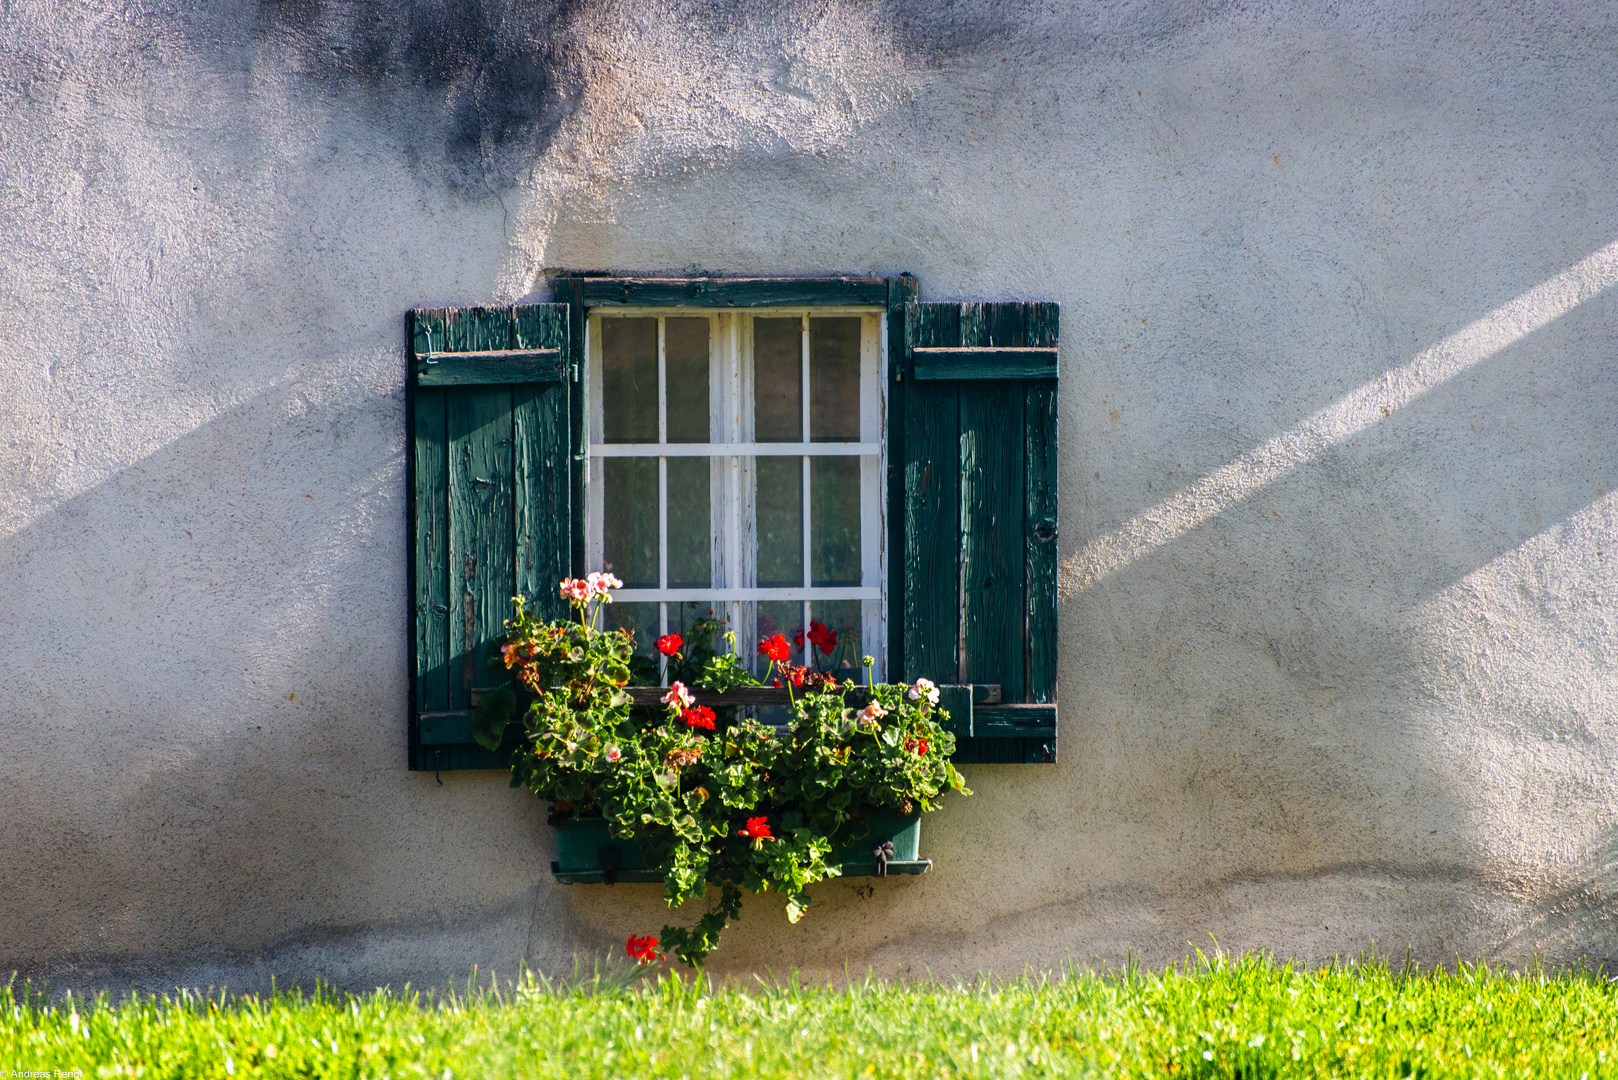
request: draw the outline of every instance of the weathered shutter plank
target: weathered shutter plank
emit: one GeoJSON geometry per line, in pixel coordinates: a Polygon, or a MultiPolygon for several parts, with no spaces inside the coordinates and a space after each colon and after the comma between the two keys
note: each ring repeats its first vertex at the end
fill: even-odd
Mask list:
{"type": "Polygon", "coordinates": [[[560,382],[564,376],[561,349],[538,351],[501,351],[488,354],[469,354],[464,356],[448,353],[437,353],[430,357],[417,359],[417,381],[420,386],[492,385],[519,382],[560,382]]]}
{"type": "MultiPolygon", "coordinates": [[[[448,707],[448,675],[449,643],[446,421],[444,391],[417,389],[413,396],[412,494],[415,517],[413,572],[411,576],[415,689],[415,706],[418,711],[439,711],[448,707]]],[[[412,324],[415,349],[427,348],[430,335],[443,341],[443,317],[441,312],[416,312],[412,324]]]]}
{"type": "MultiPolygon", "coordinates": [[[[953,382],[928,385],[912,383],[905,393],[903,422],[906,434],[904,478],[903,554],[906,585],[902,611],[904,676],[909,681],[923,676],[942,683],[958,682],[959,553],[951,538],[958,536],[960,488],[959,391],[953,382]]],[[[911,340],[931,340],[942,334],[959,334],[958,310],[935,305],[911,305],[906,318],[914,320],[907,333],[911,340]],[[948,326],[935,325],[938,320],[948,321],[948,326]]]]}
{"type": "Polygon", "coordinates": [[[456,389],[447,402],[450,458],[452,627],[451,702],[454,708],[470,708],[472,686],[487,685],[484,662],[487,645],[498,635],[515,585],[512,531],[512,393],[509,386],[456,389]]]}
{"type": "Polygon", "coordinates": [[[962,644],[959,680],[963,683],[1000,681],[1007,700],[1021,701],[1026,680],[1022,645],[1024,584],[1022,420],[1024,392],[1016,383],[975,384],[961,395],[960,426],[962,494],[960,527],[962,644]]]}
{"type": "Polygon", "coordinates": [[[912,350],[914,378],[924,380],[957,379],[961,380],[1056,378],[1057,358],[1055,350],[985,347],[950,348],[935,347],[912,350]]]}
{"type": "MultiPolygon", "coordinates": [[[[1055,381],[1027,382],[1024,407],[1025,489],[1026,640],[1028,648],[1026,700],[1036,703],[1054,702],[1056,693],[1057,649],[1057,471],[1058,419],[1055,381]]],[[[1030,343],[1057,340],[1057,305],[1038,305],[1042,310],[1029,321],[1030,343]]]]}
{"type": "MultiPolygon", "coordinates": [[[[543,617],[559,617],[564,611],[555,585],[568,574],[571,514],[568,477],[570,463],[566,454],[545,454],[542,448],[569,446],[569,416],[568,387],[564,384],[513,386],[515,592],[533,601],[536,613],[543,617]]],[[[517,348],[566,340],[566,308],[548,305],[519,308],[515,329],[517,348]]]]}
{"type": "Polygon", "coordinates": [[[887,654],[883,677],[895,681],[905,678],[904,640],[907,588],[903,522],[905,521],[907,456],[906,425],[908,390],[915,382],[905,382],[903,375],[909,348],[910,319],[906,310],[917,301],[918,283],[914,276],[906,274],[889,279],[887,322],[887,382],[889,423],[885,424],[889,537],[887,548],[889,610],[895,617],[888,618],[887,654]]]}
{"type": "MultiPolygon", "coordinates": [[[[555,581],[566,575],[569,564],[570,531],[568,385],[559,381],[530,381],[531,371],[519,364],[504,368],[508,382],[470,385],[423,380],[414,362],[411,381],[413,558],[412,567],[414,683],[411,765],[419,769],[501,768],[506,757],[470,742],[468,726],[473,690],[506,682],[506,674],[485,664],[489,644],[502,632],[512,596],[521,590],[543,612],[556,603],[555,581]]],[[[564,358],[571,353],[566,305],[414,312],[411,323],[411,353],[558,350],[564,358]]]]}
{"type": "Polygon", "coordinates": [[[917,304],[906,309],[905,375],[900,392],[905,491],[900,512],[904,552],[899,669],[908,680],[923,674],[940,682],[1001,685],[1004,705],[972,705],[969,727],[958,717],[957,762],[1036,762],[1053,760],[1055,748],[1056,400],[1057,305],[1008,303],[917,304]],[[933,505],[920,492],[947,494],[951,480],[938,474],[953,459],[955,504],[933,505]],[[946,569],[955,570],[955,582],[942,580],[946,569]],[[947,659],[939,654],[947,644],[956,651],[947,659]],[[939,444],[954,439],[953,455],[939,444]]]}

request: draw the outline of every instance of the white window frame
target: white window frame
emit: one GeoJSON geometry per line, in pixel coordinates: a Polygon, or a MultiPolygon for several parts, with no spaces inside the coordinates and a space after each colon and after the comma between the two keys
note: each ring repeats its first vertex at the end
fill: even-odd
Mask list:
{"type": "MultiPolygon", "coordinates": [[[[710,481],[713,587],[705,589],[622,589],[615,596],[621,602],[658,602],[660,635],[668,632],[668,605],[700,600],[728,606],[728,625],[736,631],[744,662],[751,662],[758,601],[799,601],[803,628],[808,628],[816,601],[860,600],[862,651],[876,660],[875,678],[884,678],[887,631],[887,470],[886,449],[888,358],[885,307],[774,307],[734,311],[705,308],[617,306],[588,310],[585,331],[584,411],[587,421],[585,547],[588,566],[602,567],[604,506],[601,463],[607,457],[657,457],[659,464],[659,585],[667,585],[667,458],[678,456],[708,457],[712,463],[710,481]],[[861,317],[860,384],[860,441],[853,443],[753,443],[752,326],[753,319],[797,317],[801,320],[803,432],[807,435],[811,404],[809,320],[817,317],[861,317]],[[633,444],[604,442],[601,325],[603,318],[658,318],[658,443],[633,444]],[[858,456],[860,463],[861,586],[819,589],[812,586],[810,458],[817,456],[858,456]],[[756,580],[752,459],[761,456],[794,456],[802,459],[803,587],[762,589],[748,583],[756,580]],[[668,444],[665,327],[666,318],[708,318],[710,325],[710,435],[717,433],[720,441],[698,444],[668,444]]],[[[799,662],[809,663],[813,644],[805,640],[799,662]]]]}

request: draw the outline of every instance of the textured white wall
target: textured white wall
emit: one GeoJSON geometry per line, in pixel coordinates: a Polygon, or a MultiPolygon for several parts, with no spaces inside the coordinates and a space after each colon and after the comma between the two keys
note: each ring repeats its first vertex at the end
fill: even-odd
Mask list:
{"type": "Polygon", "coordinates": [[[977,794],[927,821],[928,878],[818,886],[808,921],[789,928],[772,897],[754,899],[714,960],[717,970],[970,972],[1182,956],[1189,942],[1313,959],[1372,948],[1399,956],[1618,961],[1618,439],[1618,196],[1618,4],[1456,11],[1405,2],[1312,13],[1212,4],[853,3],[599,4],[46,3],[0,9],[0,965],[72,984],[264,983],[323,974],[352,987],[560,964],[663,923],[656,887],[556,888],[540,806],[496,775],[406,773],[403,311],[543,295],[547,267],[919,274],[925,299],[1053,299],[1063,304],[1061,765],[969,768],[977,794]]]}

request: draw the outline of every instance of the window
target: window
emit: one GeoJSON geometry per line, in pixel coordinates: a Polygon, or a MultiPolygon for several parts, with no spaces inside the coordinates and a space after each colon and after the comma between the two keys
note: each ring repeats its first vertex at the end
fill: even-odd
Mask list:
{"type": "Polygon", "coordinates": [[[626,583],[606,617],[635,631],[638,651],[655,659],[654,639],[711,610],[748,643],[781,631],[805,653],[815,647],[802,632],[817,621],[839,634],[835,660],[857,673],[863,651],[881,660],[884,650],[883,309],[834,308],[712,313],[693,309],[597,311],[588,317],[585,348],[589,447],[586,565],[613,570],[626,583]]]}
{"type": "Polygon", "coordinates": [[[813,620],[850,632],[891,681],[929,677],[943,687],[964,763],[1053,761],[1056,747],[1056,410],[1058,310],[1053,303],[918,303],[915,278],[661,279],[562,274],[555,279],[557,302],[510,307],[417,310],[409,313],[408,482],[411,539],[409,763],[412,769],[499,768],[505,759],[472,743],[468,721],[480,694],[505,678],[482,661],[519,593],[545,614],[562,614],[555,582],[608,565],[628,584],[609,612],[644,644],[710,606],[730,622],[746,651],[761,633],[792,632],[813,620]]]}

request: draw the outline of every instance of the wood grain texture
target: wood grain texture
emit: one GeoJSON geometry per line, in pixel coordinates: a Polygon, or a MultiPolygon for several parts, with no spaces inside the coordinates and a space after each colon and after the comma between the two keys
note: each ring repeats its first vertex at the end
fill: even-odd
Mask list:
{"type": "MultiPolygon", "coordinates": [[[[904,433],[902,537],[897,549],[903,560],[904,598],[899,618],[904,634],[903,650],[906,680],[926,677],[940,683],[959,683],[959,511],[960,489],[959,391],[956,382],[920,384],[912,380],[906,388],[902,419],[904,433]]],[[[915,304],[906,308],[909,341],[923,344],[959,338],[960,310],[958,305],[915,304]]]]}
{"type": "MultiPolygon", "coordinates": [[[[484,685],[485,655],[489,644],[500,634],[516,584],[513,527],[513,424],[511,387],[474,387],[447,389],[447,423],[449,448],[451,625],[450,672],[450,708],[468,708],[473,684],[484,685]]],[[[467,313],[469,348],[503,347],[513,333],[510,312],[480,311],[467,313]]]]}
{"type": "Polygon", "coordinates": [[[991,380],[1054,379],[1057,374],[1057,356],[1054,350],[1000,349],[950,349],[941,348],[925,351],[913,350],[914,378],[922,380],[958,379],[991,380]]]}
{"type": "Polygon", "coordinates": [[[448,707],[449,607],[446,409],[443,390],[429,390],[416,393],[413,404],[414,501],[412,622],[415,658],[415,686],[412,699],[417,710],[442,709],[448,707]]]}
{"type": "Polygon", "coordinates": [[[1020,383],[994,382],[967,384],[960,393],[960,568],[961,640],[960,682],[1000,682],[1007,701],[1022,701],[1026,684],[1023,641],[1024,597],[1023,387],[1020,383]]]}
{"type": "MultiPolygon", "coordinates": [[[[536,597],[541,614],[561,615],[554,582],[567,575],[571,564],[568,391],[564,381],[435,386],[413,381],[410,387],[412,555],[412,680],[411,767],[416,769],[505,768],[510,748],[490,752],[459,736],[466,723],[454,717],[472,704],[472,689],[510,681],[483,663],[489,643],[501,634],[514,593],[536,597]]],[[[408,332],[413,361],[426,350],[472,352],[553,350],[565,357],[570,349],[570,322],[565,304],[514,307],[424,310],[411,313],[408,332]]]]}
{"type": "MultiPolygon", "coordinates": [[[[410,570],[411,698],[413,712],[447,708],[448,700],[448,605],[447,452],[444,390],[415,390],[411,393],[410,424],[410,497],[412,517],[412,558],[410,570]]],[[[444,317],[441,311],[413,311],[409,327],[412,353],[444,341],[444,317]]]]}
{"type": "MultiPolygon", "coordinates": [[[[1057,481],[1058,428],[1056,383],[1032,380],[1024,386],[1024,523],[1026,679],[1025,700],[1037,703],[1055,702],[1057,691],[1057,612],[1058,516],[1057,481]]],[[[1030,340],[1056,342],[1058,334],[1058,312],[1055,304],[1044,304],[1032,316],[1028,330],[1030,340]]]]}
{"type": "Polygon", "coordinates": [[[904,650],[905,563],[902,557],[905,513],[905,446],[903,416],[908,385],[902,376],[909,353],[907,307],[916,302],[919,286],[916,277],[906,274],[888,280],[889,289],[887,319],[887,408],[885,428],[887,476],[887,647],[884,677],[891,681],[901,681],[906,677],[907,661],[904,650]]]}
{"type": "Polygon", "coordinates": [[[1056,305],[1037,303],[912,304],[907,310],[906,371],[915,376],[903,384],[904,498],[895,548],[903,552],[902,637],[907,677],[924,674],[938,681],[1001,684],[1006,709],[973,706],[969,731],[958,740],[957,762],[1041,762],[1055,759],[1055,570],[1056,502],[1055,349],[1058,345],[1056,305]],[[927,501],[941,487],[938,466],[947,457],[953,459],[954,513],[927,501]],[[945,434],[957,442],[952,456],[939,445],[945,434]],[[953,648],[953,672],[939,653],[953,648]],[[950,568],[956,573],[953,590],[942,580],[950,568]],[[953,418],[942,401],[953,400],[953,418]]]}
{"type": "Polygon", "coordinates": [[[415,369],[416,384],[424,386],[488,385],[533,382],[560,382],[564,375],[564,363],[560,349],[542,351],[509,351],[493,354],[459,356],[440,352],[430,357],[418,357],[415,369]]]}
{"type": "Polygon", "coordinates": [[[577,277],[583,306],[667,306],[745,308],[809,306],[887,306],[889,294],[888,279],[872,277],[782,278],[637,278],[577,277]]]}
{"type": "MultiPolygon", "coordinates": [[[[571,575],[570,426],[569,394],[566,384],[512,386],[513,435],[514,591],[530,602],[530,610],[547,619],[565,616],[567,607],[560,598],[555,584],[571,575]]],[[[566,350],[569,334],[569,311],[565,305],[532,305],[517,309],[514,332],[518,346],[544,345],[566,350]]]]}

